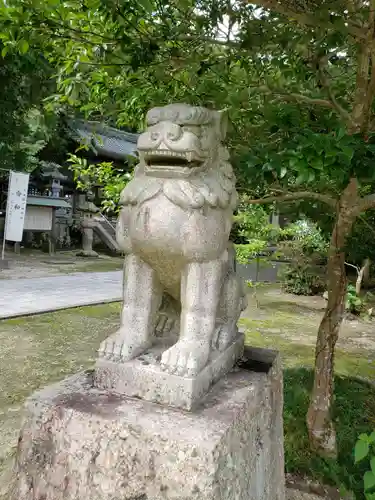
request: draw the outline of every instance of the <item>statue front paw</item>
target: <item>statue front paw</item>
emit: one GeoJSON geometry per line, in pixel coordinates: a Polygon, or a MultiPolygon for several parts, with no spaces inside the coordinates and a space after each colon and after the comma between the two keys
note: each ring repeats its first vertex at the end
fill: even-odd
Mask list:
{"type": "Polygon", "coordinates": [[[120,329],[119,331],[111,335],[101,343],[98,353],[99,358],[115,362],[125,362],[138,356],[150,347],[150,342],[140,342],[136,335],[134,336],[134,340],[130,340],[131,336],[128,330],[126,336],[120,329]]]}
{"type": "Polygon", "coordinates": [[[198,374],[207,364],[210,352],[210,344],[202,341],[193,341],[179,340],[177,343],[163,353],[161,361],[161,368],[169,373],[188,377],[193,377],[198,375],[198,374]]]}

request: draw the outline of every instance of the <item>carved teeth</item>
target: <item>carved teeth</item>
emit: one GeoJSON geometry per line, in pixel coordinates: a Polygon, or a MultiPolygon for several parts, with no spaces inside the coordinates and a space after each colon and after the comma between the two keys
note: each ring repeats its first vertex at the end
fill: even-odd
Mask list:
{"type": "Polygon", "coordinates": [[[182,152],[178,152],[166,150],[157,150],[149,152],[147,156],[164,156],[162,155],[173,157],[180,157],[185,158],[187,154],[187,153],[182,152]]]}

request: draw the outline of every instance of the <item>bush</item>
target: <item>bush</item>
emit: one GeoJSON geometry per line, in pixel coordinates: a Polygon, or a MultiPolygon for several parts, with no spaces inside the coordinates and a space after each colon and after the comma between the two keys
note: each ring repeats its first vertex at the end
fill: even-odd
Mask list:
{"type": "Polygon", "coordinates": [[[322,294],[326,288],[325,277],[325,266],[327,257],[328,243],[321,232],[316,225],[305,221],[300,221],[280,231],[279,242],[278,246],[280,254],[290,262],[281,273],[281,277],[285,291],[298,295],[313,295],[322,294]]]}
{"type": "Polygon", "coordinates": [[[313,266],[297,264],[288,264],[280,274],[283,284],[283,288],[287,293],[309,296],[322,294],[325,290],[326,287],[325,278],[321,270],[315,269],[314,271],[313,266]]]}
{"type": "Polygon", "coordinates": [[[363,479],[364,495],[367,500],[375,500],[375,453],[374,449],[375,437],[375,431],[370,434],[362,433],[359,437],[356,443],[354,451],[354,455],[355,463],[361,462],[366,458],[368,464],[367,469],[363,475],[363,479]]]}

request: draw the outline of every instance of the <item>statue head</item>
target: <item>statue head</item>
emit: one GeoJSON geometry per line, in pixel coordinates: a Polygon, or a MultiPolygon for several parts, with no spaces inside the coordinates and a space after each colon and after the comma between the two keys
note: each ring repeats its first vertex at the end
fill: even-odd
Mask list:
{"type": "Polygon", "coordinates": [[[221,145],[226,135],[226,120],[223,113],[205,108],[192,106],[185,104],[173,104],[162,107],[153,108],[147,113],[146,122],[147,130],[139,136],[137,147],[145,175],[156,177],[189,177],[205,169],[217,157],[221,145]]]}

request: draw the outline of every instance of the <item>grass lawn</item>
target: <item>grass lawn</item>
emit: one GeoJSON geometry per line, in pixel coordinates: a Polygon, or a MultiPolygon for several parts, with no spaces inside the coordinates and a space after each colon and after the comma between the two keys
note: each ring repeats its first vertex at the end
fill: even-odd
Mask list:
{"type": "MultiPolygon", "coordinates": [[[[367,432],[375,428],[375,387],[358,378],[375,380],[374,351],[368,346],[360,348],[348,340],[338,346],[336,369],[335,417],[339,448],[339,460],[323,460],[309,451],[305,422],[305,417],[312,380],[312,371],[314,351],[313,341],[321,310],[302,310],[299,305],[276,301],[266,295],[259,297],[260,309],[252,303],[241,321],[247,332],[247,343],[258,346],[267,346],[278,349],[282,352],[285,371],[285,406],[284,411],[286,467],[287,471],[300,476],[308,476],[322,482],[344,487],[355,492],[360,499],[362,473],[359,467],[353,465],[352,452],[357,436],[362,432],[367,432]]],[[[102,340],[118,326],[120,305],[112,304],[80,308],[31,317],[0,321],[0,424],[0,469],[6,469],[13,454],[20,423],[22,406],[25,398],[40,387],[58,380],[69,374],[91,366],[95,358],[95,351],[102,340]]]]}
{"type": "Polygon", "coordinates": [[[366,339],[368,332],[372,333],[375,341],[374,323],[362,323],[345,324],[336,351],[334,420],[337,433],[339,455],[337,460],[320,458],[310,450],[305,419],[309,403],[309,395],[312,387],[315,343],[316,334],[322,310],[311,303],[310,308],[285,295],[275,295],[273,291],[268,292],[266,288],[260,295],[258,309],[251,302],[246,317],[239,321],[246,330],[246,342],[252,345],[276,349],[281,352],[284,369],[284,426],[286,471],[297,476],[307,476],[322,483],[333,485],[343,490],[352,491],[359,500],[363,498],[362,478],[366,465],[358,466],[353,464],[353,449],[358,436],[361,432],[370,432],[375,429],[375,386],[368,382],[375,382],[375,368],[373,344],[368,341],[364,348],[360,341],[366,339]]]}
{"type": "Polygon", "coordinates": [[[6,468],[13,453],[21,422],[21,410],[25,398],[38,388],[59,380],[70,374],[92,366],[100,341],[114,331],[118,325],[120,305],[116,303],[61,311],[49,314],[0,321],[0,465],[0,472],[6,468]]]}

